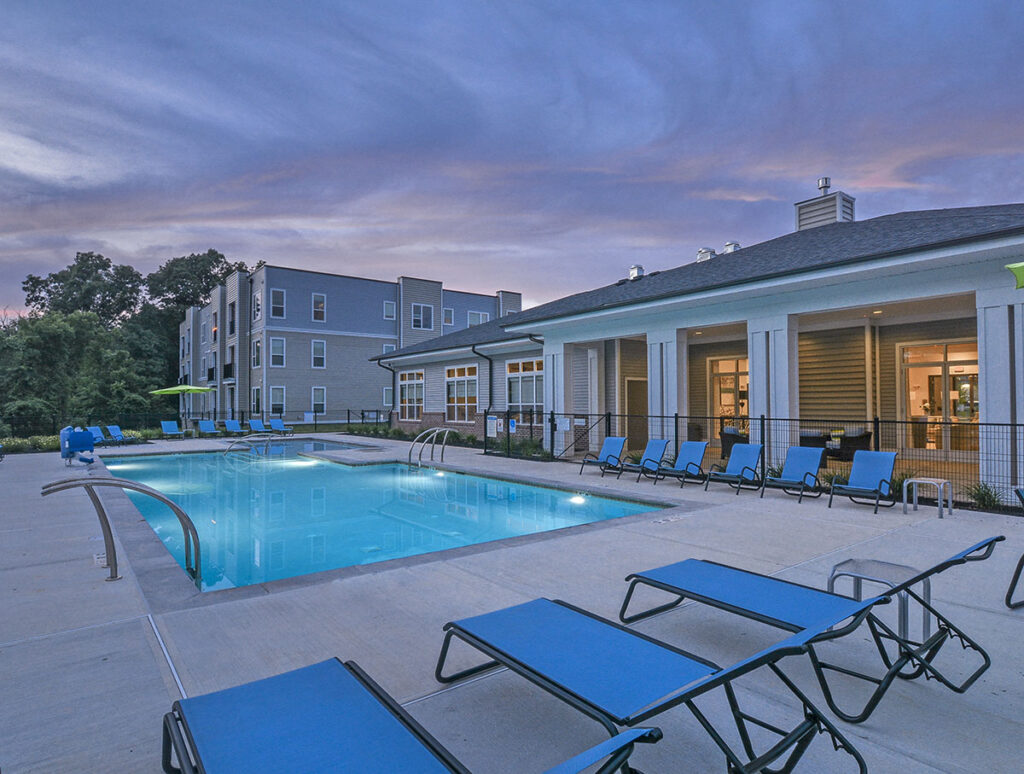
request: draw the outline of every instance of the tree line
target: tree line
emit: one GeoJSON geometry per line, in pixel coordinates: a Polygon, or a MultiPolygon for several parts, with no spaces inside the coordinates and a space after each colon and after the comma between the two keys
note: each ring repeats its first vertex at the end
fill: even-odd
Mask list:
{"type": "Polygon", "coordinates": [[[208,304],[211,292],[233,272],[250,270],[244,263],[228,261],[222,253],[212,249],[203,253],[171,258],[145,277],[130,265],[118,264],[98,253],[80,251],[66,268],[43,277],[29,274],[23,282],[27,314],[0,317],[0,420],[38,423],[52,418],[109,417],[171,409],[177,404],[174,398],[150,395],[151,390],[176,384],[178,373],[178,329],[187,307],[208,304]]]}

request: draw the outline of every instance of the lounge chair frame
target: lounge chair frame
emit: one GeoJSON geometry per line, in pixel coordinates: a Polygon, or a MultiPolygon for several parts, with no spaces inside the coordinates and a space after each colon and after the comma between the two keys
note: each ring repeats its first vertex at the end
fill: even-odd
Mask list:
{"type": "MultiPolygon", "coordinates": [[[[1024,571],[1024,555],[1023,553],[1017,564],[1006,593],[1004,600],[1006,606],[1010,609],[1018,609],[1024,606],[1024,599],[1017,601],[1012,600],[1013,595],[1024,571]]],[[[1015,489],[1015,493],[1024,508],[1024,487],[1015,489]]]]}
{"type": "MultiPolygon", "coordinates": [[[[756,468],[747,465],[743,466],[738,473],[728,473],[728,464],[724,467],[718,464],[713,464],[706,475],[705,480],[705,491],[707,491],[711,482],[723,482],[735,489],[737,496],[743,488],[756,491],[762,488],[762,481],[760,473],[756,468]]],[[[737,444],[733,445],[730,455],[730,461],[738,446],[759,446],[759,452],[755,465],[759,463],[763,454],[763,446],[759,444],[737,444]]]]}
{"type": "MultiPolygon", "coordinates": [[[[766,488],[781,489],[785,494],[798,497],[798,504],[802,503],[803,496],[814,498],[821,497],[823,493],[820,488],[820,482],[816,473],[806,472],[801,479],[787,479],[780,476],[775,477],[766,475],[762,483],[760,496],[762,499],[766,488]]],[[[825,457],[825,448],[820,448],[818,469],[820,469],[825,457]]],[[[813,449],[818,452],[820,447],[811,447],[797,446],[792,449],[813,449]]],[[[785,462],[783,472],[785,474],[785,462]]]]}
{"type": "Polygon", "coordinates": [[[681,690],[631,716],[619,717],[609,713],[595,702],[550,679],[523,661],[476,636],[455,621],[444,624],[445,635],[434,675],[440,683],[451,683],[499,667],[505,667],[599,723],[614,737],[620,726],[630,727],[683,703],[726,756],[729,774],[753,774],[763,772],[791,773],[816,736],[823,733],[830,737],[834,749],[842,750],[854,758],[862,774],[867,772],[866,764],[858,751],[778,666],[777,662],[786,656],[805,652],[806,645],[801,643],[790,646],[783,644],[731,667],[723,669],[713,662],[653,638],[560,600],[545,600],[706,666],[717,672],[709,678],[696,680],[688,690],[681,690]],[[731,681],[766,665],[802,704],[803,720],[790,730],[780,728],[741,709],[731,681]],[[719,687],[723,688],[743,751],[734,750],[695,703],[695,699],[719,687]],[[451,643],[456,638],[483,653],[490,660],[445,676],[444,670],[451,643]],[[749,726],[756,726],[780,737],[776,743],[760,755],[753,749],[749,726]],[[785,755],[781,768],[766,768],[785,755]]]}
{"type": "MultiPolygon", "coordinates": [[[[346,661],[342,665],[373,698],[408,732],[447,769],[454,774],[470,774],[469,770],[450,752],[411,716],[404,708],[353,661],[346,661]]],[[[206,774],[196,752],[196,745],[180,702],[174,702],[172,711],[164,715],[161,762],[165,774],[206,774]],[[174,765],[175,758],[179,765],[174,765]]],[[[657,742],[662,736],[661,731],[655,727],[634,730],[608,741],[550,770],[550,774],[575,772],[604,758],[609,759],[597,770],[597,774],[609,774],[618,769],[627,770],[626,763],[636,744],[657,742]]]]}
{"type": "MultiPolygon", "coordinates": [[[[859,504],[873,505],[875,515],[880,507],[892,507],[896,504],[897,498],[892,482],[892,473],[890,468],[890,479],[880,479],[874,489],[870,489],[863,487],[856,487],[845,484],[837,484],[833,481],[830,485],[828,507],[831,508],[833,498],[836,494],[847,497],[853,502],[859,504]],[[888,490],[887,494],[883,493],[883,487],[888,490]]],[[[857,453],[866,450],[858,450],[854,454],[853,465],[856,467],[857,453]]],[[[886,452],[874,452],[868,451],[869,454],[890,454],[886,452]]]]}
{"type": "Polygon", "coordinates": [[[706,483],[707,475],[702,466],[703,459],[706,454],[708,443],[701,441],[692,441],[681,444],[677,458],[677,462],[683,448],[688,444],[697,444],[703,447],[699,464],[689,460],[681,470],[675,465],[669,468],[659,467],[654,473],[644,472],[645,476],[652,478],[655,485],[660,480],[668,478],[676,478],[680,483],[680,488],[684,487],[687,480],[699,483],[706,483]]]}
{"type": "MultiPolygon", "coordinates": [[[[906,593],[936,618],[936,631],[922,641],[902,637],[869,609],[848,623],[809,639],[807,650],[816,676],[828,707],[844,721],[858,724],[868,718],[896,678],[911,680],[924,676],[926,680],[934,679],[956,693],[964,693],[991,665],[991,658],[981,646],[918,594],[911,587],[954,566],[987,559],[1004,536],[996,536],[983,541],[891,588],[869,601],[871,605],[887,603],[899,593],[906,593]],[[843,637],[857,629],[865,619],[885,669],[882,677],[861,672],[820,659],[814,645],[843,637]],[[957,639],[963,649],[977,652],[982,664],[963,680],[956,682],[945,675],[933,663],[945,643],[957,639]],[[827,672],[837,672],[874,685],[873,691],[861,708],[849,712],[838,705],[828,679],[827,672]]],[[[627,576],[628,588],[619,613],[620,622],[632,623],[671,609],[688,599],[749,618],[756,621],[790,631],[801,631],[800,625],[765,614],[752,607],[743,607],[676,585],[656,580],[638,573],[627,576]],[[674,600],[631,614],[626,613],[636,589],[641,584],[676,596],[674,600]]],[[[788,586],[812,591],[824,598],[857,602],[849,598],[811,587],[709,561],[691,559],[687,561],[723,568],[729,574],[755,576],[770,582],[780,592],[788,586]]],[[[834,622],[841,625],[845,617],[834,622]]]]}
{"type": "Polygon", "coordinates": [[[637,472],[637,483],[643,475],[654,475],[660,468],[668,449],[668,440],[662,439],[651,439],[646,445],[639,463],[634,463],[622,461],[616,478],[620,478],[623,472],[637,472]],[[655,454],[659,444],[661,448],[661,454],[657,458],[648,455],[648,450],[652,449],[653,444],[655,454]]]}
{"type": "Polygon", "coordinates": [[[620,456],[624,447],[625,441],[625,437],[607,437],[602,444],[602,449],[597,453],[589,452],[585,454],[581,461],[581,465],[579,473],[581,475],[587,464],[599,466],[602,478],[608,470],[621,472],[623,462],[620,456]],[[606,455],[604,452],[604,444],[613,439],[621,441],[620,450],[620,455],[613,454],[609,451],[606,455]]]}

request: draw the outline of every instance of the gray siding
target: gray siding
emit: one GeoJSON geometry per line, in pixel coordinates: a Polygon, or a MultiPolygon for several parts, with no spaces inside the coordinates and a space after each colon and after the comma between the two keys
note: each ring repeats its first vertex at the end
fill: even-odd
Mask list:
{"type": "Polygon", "coordinates": [[[495,296],[455,291],[443,290],[442,295],[442,303],[444,307],[453,309],[453,325],[443,327],[444,334],[468,328],[468,316],[470,311],[486,313],[489,321],[497,318],[497,300],[495,296]]]}
{"type": "Polygon", "coordinates": [[[799,397],[800,419],[823,419],[862,420],[871,413],[867,403],[866,374],[865,331],[862,327],[799,333],[799,397]]]}
{"type": "Polygon", "coordinates": [[[570,360],[571,400],[569,407],[570,413],[587,413],[588,409],[589,391],[588,359],[588,350],[584,347],[574,347],[571,353],[570,360]]]}
{"type": "Polygon", "coordinates": [[[399,279],[399,299],[400,347],[414,345],[442,334],[442,286],[440,282],[404,277],[399,279]],[[425,304],[432,307],[432,328],[428,330],[416,329],[412,328],[412,304],[425,304]]]}
{"type": "Polygon", "coordinates": [[[709,376],[708,360],[720,358],[747,358],[746,340],[705,344],[691,344],[688,348],[688,362],[689,382],[688,389],[690,412],[691,416],[710,416],[711,411],[708,380],[709,376]]]}
{"type": "Polygon", "coordinates": [[[605,395],[605,411],[611,413],[617,413],[617,401],[619,393],[617,388],[618,370],[616,340],[607,340],[604,342],[605,352],[604,387],[605,395]]]}

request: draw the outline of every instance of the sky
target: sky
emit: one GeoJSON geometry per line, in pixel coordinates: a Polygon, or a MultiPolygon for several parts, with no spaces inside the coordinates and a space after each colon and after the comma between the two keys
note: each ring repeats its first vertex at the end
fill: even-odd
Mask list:
{"type": "Polygon", "coordinates": [[[24,306],[22,279],[62,269],[81,251],[93,251],[147,273],[171,257],[217,249],[231,259],[387,279],[408,275],[442,280],[448,288],[474,291],[521,290],[527,306],[618,280],[635,262],[652,271],[691,262],[699,247],[757,243],[793,230],[793,203],[814,196],[819,175],[856,198],[858,220],[898,211],[1024,201],[1024,7],[1013,1],[773,2],[602,0],[337,0],[196,2],[4,0],[0,28],[0,308],[16,314],[24,306]]]}

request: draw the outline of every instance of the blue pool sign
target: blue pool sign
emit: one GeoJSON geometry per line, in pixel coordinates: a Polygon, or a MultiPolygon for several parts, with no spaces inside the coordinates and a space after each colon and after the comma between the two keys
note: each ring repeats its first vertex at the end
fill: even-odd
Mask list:
{"type": "Polygon", "coordinates": [[[509,433],[513,435],[516,431],[517,422],[516,419],[509,419],[509,433]]]}

